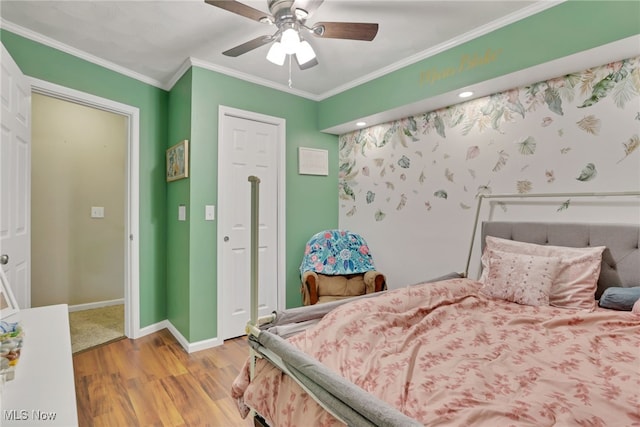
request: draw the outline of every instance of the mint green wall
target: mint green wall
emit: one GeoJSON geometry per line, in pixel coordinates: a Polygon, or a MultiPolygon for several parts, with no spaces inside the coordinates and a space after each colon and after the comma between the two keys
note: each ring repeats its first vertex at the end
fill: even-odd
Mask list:
{"type": "MultiPolygon", "coordinates": [[[[166,266],[167,280],[167,318],[181,333],[186,339],[190,340],[189,328],[191,319],[190,312],[190,279],[191,275],[190,258],[190,244],[189,235],[192,219],[192,210],[190,206],[190,189],[194,178],[188,178],[174,181],[167,183],[167,260],[166,266]],[[186,221],[178,221],[178,205],[185,205],[187,212],[186,221]]],[[[190,140],[191,130],[192,72],[190,70],[179,79],[170,92],[169,97],[169,136],[166,148],[172,146],[185,139],[190,140]]]]}
{"type": "Polygon", "coordinates": [[[319,133],[316,126],[317,108],[316,102],[196,67],[184,75],[169,93],[75,57],[2,30],[1,40],[26,75],[137,107],[140,112],[140,326],[144,327],[168,319],[191,342],[213,337],[217,335],[216,240],[216,222],[204,222],[204,204],[217,204],[217,137],[218,106],[223,105],[283,118],[287,121],[286,178],[287,221],[286,230],[286,257],[287,307],[301,305],[298,268],[306,240],[320,229],[337,227],[338,217],[337,182],[337,136],[319,133]],[[191,178],[165,183],[165,149],[183,139],[190,139],[191,178]],[[297,150],[299,146],[329,149],[329,177],[297,175],[297,150]],[[187,205],[187,222],[177,221],[178,204],[187,205]]]}
{"type": "Polygon", "coordinates": [[[214,72],[195,67],[192,70],[191,184],[190,277],[190,341],[196,341],[217,336],[217,249],[217,222],[204,220],[204,206],[209,203],[217,206],[218,110],[221,105],[286,119],[286,276],[287,288],[286,303],[288,307],[301,305],[298,269],[307,239],[318,230],[336,227],[338,219],[337,178],[337,137],[320,133],[316,129],[317,103],[312,101],[214,72]],[[330,176],[302,176],[297,174],[297,150],[299,146],[328,149],[330,154],[330,176]]]}
{"type": "Polygon", "coordinates": [[[139,108],[140,112],[139,180],[140,281],[140,326],[144,327],[166,319],[166,277],[165,273],[166,255],[166,187],[164,177],[164,150],[167,144],[167,114],[168,96],[167,92],[70,55],[0,29],[0,39],[25,75],[33,77],[139,108]]]}
{"type": "Polygon", "coordinates": [[[537,14],[369,82],[326,99],[319,103],[319,129],[325,129],[376,113],[402,106],[556,59],[640,33],[640,1],[568,1],[537,14]],[[481,60],[487,58],[486,64],[473,60],[474,55],[481,60]]]}

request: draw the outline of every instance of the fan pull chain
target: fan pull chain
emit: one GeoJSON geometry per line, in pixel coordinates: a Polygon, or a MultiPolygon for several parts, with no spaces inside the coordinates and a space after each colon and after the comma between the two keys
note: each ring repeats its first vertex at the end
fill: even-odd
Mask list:
{"type": "Polygon", "coordinates": [[[289,75],[288,86],[291,90],[292,86],[292,76],[291,78],[292,70],[292,55],[290,54],[288,55],[289,63],[289,75]]]}

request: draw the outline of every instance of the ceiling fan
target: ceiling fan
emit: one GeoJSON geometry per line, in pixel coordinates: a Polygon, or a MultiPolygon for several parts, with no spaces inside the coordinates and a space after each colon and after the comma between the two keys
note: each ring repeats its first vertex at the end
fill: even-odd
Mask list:
{"type": "Polygon", "coordinates": [[[283,65],[287,55],[293,56],[301,70],[310,68],[318,64],[317,58],[311,46],[301,35],[301,29],[316,37],[368,41],[372,41],[376,36],[378,29],[378,23],[326,22],[318,22],[308,27],[307,20],[325,0],[268,0],[269,14],[234,0],[205,0],[206,3],[262,23],[277,26],[275,34],[261,36],[223,52],[225,56],[236,57],[266,44],[273,43],[267,55],[268,60],[278,65],[283,65]]]}

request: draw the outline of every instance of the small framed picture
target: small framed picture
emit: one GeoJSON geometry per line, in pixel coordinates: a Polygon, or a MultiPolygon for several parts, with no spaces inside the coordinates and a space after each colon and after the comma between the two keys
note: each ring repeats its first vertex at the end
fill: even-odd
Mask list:
{"type": "Polygon", "coordinates": [[[312,175],[320,175],[327,176],[329,172],[328,169],[328,150],[299,147],[299,174],[312,175]]]}
{"type": "Polygon", "coordinates": [[[0,268],[0,280],[1,284],[0,289],[0,319],[5,319],[10,316],[18,312],[19,308],[17,303],[11,290],[10,285],[2,268],[0,268]]]}
{"type": "Polygon", "coordinates": [[[188,156],[189,152],[188,147],[188,140],[184,140],[166,150],[166,178],[167,182],[173,181],[188,177],[188,171],[189,161],[188,156]]]}

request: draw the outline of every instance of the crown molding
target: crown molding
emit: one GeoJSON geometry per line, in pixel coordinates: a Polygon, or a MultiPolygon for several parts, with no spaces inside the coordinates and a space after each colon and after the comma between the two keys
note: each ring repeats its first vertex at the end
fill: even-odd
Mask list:
{"type": "Polygon", "coordinates": [[[169,80],[166,85],[167,89],[166,90],[170,91],[173,87],[191,67],[192,65],[191,58],[186,58],[180,66],[169,80]]]}
{"type": "Polygon", "coordinates": [[[351,120],[345,123],[320,130],[326,133],[340,135],[348,133],[359,129],[355,122],[362,121],[366,122],[368,127],[400,119],[479,98],[514,88],[526,86],[535,83],[609,63],[640,56],[640,35],[633,36],[540,64],[505,75],[484,81],[412,103],[363,117],[351,120]],[[464,90],[469,90],[474,93],[473,97],[462,100],[457,95],[464,90]]]}
{"type": "Polygon", "coordinates": [[[0,27],[23,37],[95,64],[115,72],[167,91],[171,90],[175,84],[188,70],[191,66],[195,66],[287,93],[316,101],[321,101],[335,95],[428,58],[486,34],[562,3],[567,0],[547,0],[537,2],[516,12],[477,28],[448,41],[421,52],[318,95],[264,79],[229,68],[220,66],[197,58],[190,57],[186,59],[167,82],[162,82],[78,49],[72,47],[43,35],[0,18],[0,27]]]}
{"type": "Polygon", "coordinates": [[[58,50],[115,72],[142,82],[165,90],[169,90],[165,84],[157,80],[123,67],[101,58],[78,49],[72,47],[53,39],[0,18],[0,27],[15,34],[49,47],[58,50]]]}
{"type": "MultiPolygon", "coordinates": [[[[212,64],[194,57],[191,57],[186,60],[190,65],[227,75],[236,78],[284,92],[288,93],[315,101],[321,100],[316,95],[280,84],[231,69],[212,64]]],[[[174,82],[178,80],[175,77],[170,80],[174,82]]]]}
{"type": "Polygon", "coordinates": [[[325,92],[318,96],[318,100],[323,100],[340,93],[418,62],[460,45],[496,30],[563,3],[567,0],[550,0],[535,3],[527,7],[486,24],[445,42],[401,60],[350,82],[325,92]]]}

